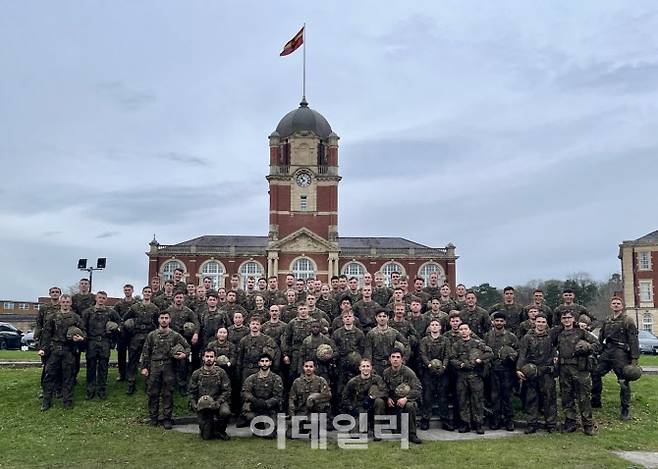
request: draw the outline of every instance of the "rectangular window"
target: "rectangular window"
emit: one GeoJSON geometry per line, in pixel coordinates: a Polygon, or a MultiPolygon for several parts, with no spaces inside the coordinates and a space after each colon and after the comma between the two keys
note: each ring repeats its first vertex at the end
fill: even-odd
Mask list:
{"type": "Polygon", "coordinates": [[[305,195],[301,196],[300,197],[300,210],[307,210],[307,205],[308,207],[307,200],[307,196],[303,196],[305,195]]]}
{"type": "Polygon", "coordinates": [[[651,252],[647,251],[641,251],[643,252],[638,252],[638,269],[647,271],[652,269],[651,264],[651,252]]]}
{"type": "Polygon", "coordinates": [[[653,325],[653,318],[651,314],[652,313],[644,313],[643,318],[642,330],[652,333],[653,325]]]}
{"type": "Polygon", "coordinates": [[[20,303],[19,305],[19,309],[24,310],[28,310],[29,308],[29,304],[25,303],[20,303]]]}
{"type": "Polygon", "coordinates": [[[639,294],[640,302],[653,302],[653,284],[651,280],[640,280],[639,283],[639,294]]]}
{"type": "Polygon", "coordinates": [[[14,309],[14,303],[10,302],[4,302],[3,308],[6,310],[13,309],[14,309]]]}
{"type": "Polygon", "coordinates": [[[35,310],[40,310],[42,306],[41,304],[35,304],[33,305],[35,310]]]}

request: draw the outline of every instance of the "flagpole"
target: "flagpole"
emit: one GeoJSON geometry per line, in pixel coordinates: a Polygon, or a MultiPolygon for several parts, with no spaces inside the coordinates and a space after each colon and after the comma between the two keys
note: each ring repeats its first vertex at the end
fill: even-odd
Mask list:
{"type": "Polygon", "coordinates": [[[303,29],[303,37],[302,35],[303,43],[303,96],[302,101],[306,101],[305,91],[306,87],[306,41],[307,43],[306,34],[306,25],[304,22],[303,29]]]}

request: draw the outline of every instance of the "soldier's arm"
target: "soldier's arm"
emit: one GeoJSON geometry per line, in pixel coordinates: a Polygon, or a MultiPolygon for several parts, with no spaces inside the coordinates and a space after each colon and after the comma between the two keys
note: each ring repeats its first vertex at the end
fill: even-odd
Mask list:
{"type": "Polygon", "coordinates": [[[50,347],[54,325],[53,315],[51,315],[45,322],[39,341],[38,349],[43,350],[46,354],[50,352],[50,347]]]}
{"type": "Polygon", "coordinates": [[[244,402],[252,402],[254,398],[253,393],[253,380],[252,375],[245,380],[242,386],[241,393],[243,403],[244,402]]]}
{"type": "Polygon", "coordinates": [[[181,344],[185,349],[185,353],[188,357],[191,352],[191,347],[189,343],[187,341],[182,335],[177,333],[177,343],[181,344]]]}
{"type": "Polygon", "coordinates": [[[321,397],[321,402],[329,402],[331,399],[331,390],[327,382],[324,378],[320,377],[321,383],[320,391],[321,397]]]}
{"type": "Polygon", "coordinates": [[[236,365],[238,368],[242,368],[244,360],[245,348],[246,346],[244,340],[247,336],[240,340],[239,346],[238,344],[237,358],[236,365]]]}
{"type": "Polygon", "coordinates": [[[221,385],[220,394],[216,400],[220,403],[230,402],[231,390],[231,381],[227,373],[221,368],[220,375],[222,376],[221,381],[221,385]]]}
{"type": "Polygon", "coordinates": [[[526,364],[527,358],[528,338],[528,334],[520,340],[519,345],[519,350],[516,368],[519,370],[526,364]]]}
{"type": "Polygon", "coordinates": [[[626,318],[626,333],[629,347],[630,351],[631,359],[635,361],[639,359],[640,352],[639,345],[639,335],[638,331],[637,326],[630,318],[626,318]]]}
{"type": "Polygon", "coordinates": [[[197,408],[196,407],[196,403],[199,398],[199,382],[198,378],[199,374],[197,369],[196,371],[192,373],[188,387],[188,393],[189,399],[193,409],[197,408]]]}
{"type": "Polygon", "coordinates": [[[148,334],[143,346],[141,357],[141,362],[140,369],[150,369],[151,351],[151,334],[148,334]]]}
{"type": "Polygon", "coordinates": [[[279,364],[280,362],[281,356],[281,352],[279,347],[277,343],[273,338],[269,337],[269,341],[267,341],[267,346],[268,346],[274,350],[274,356],[272,357],[274,365],[275,364],[279,364]]]}
{"type": "Polygon", "coordinates": [[[408,397],[411,400],[419,400],[422,395],[422,385],[418,377],[411,370],[409,374],[411,379],[410,384],[411,390],[408,397]]]}
{"type": "Polygon", "coordinates": [[[426,336],[421,340],[419,349],[420,351],[420,356],[423,363],[425,367],[428,367],[430,362],[429,353],[429,338],[428,340],[426,336]]]}
{"type": "Polygon", "coordinates": [[[458,354],[456,344],[455,342],[450,349],[449,356],[449,362],[452,367],[456,369],[460,369],[464,363],[460,360],[458,354]]]}
{"type": "Polygon", "coordinates": [[[372,336],[369,331],[369,333],[365,336],[364,342],[364,346],[363,357],[372,360],[372,336]]]}
{"type": "Polygon", "coordinates": [[[480,342],[480,347],[483,352],[483,353],[480,358],[484,363],[490,362],[493,358],[493,352],[491,348],[483,342],[480,342]]]}
{"type": "Polygon", "coordinates": [[[290,416],[294,415],[296,412],[297,396],[297,392],[296,385],[297,381],[295,380],[292,385],[289,393],[288,402],[288,412],[290,416]]]}
{"type": "Polygon", "coordinates": [[[274,380],[272,391],[272,397],[266,400],[267,408],[279,410],[283,402],[283,384],[282,380],[278,375],[274,375],[274,380]]]}

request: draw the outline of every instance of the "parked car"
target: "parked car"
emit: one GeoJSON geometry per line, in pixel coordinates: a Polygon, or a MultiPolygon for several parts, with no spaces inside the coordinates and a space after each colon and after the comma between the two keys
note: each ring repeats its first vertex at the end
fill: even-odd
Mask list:
{"type": "Polygon", "coordinates": [[[0,349],[21,349],[21,344],[22,332],[13,325],[9,323],[0,322],[0,349]]]}
{"type": "Polygon", "coordinates": [[[649,332],[647,331],[639,331],[639,344],[641,353],[650,354],[658,354],[658,338],[649,332]]]}
{"type": "Polygon", "coordinates": [[[34,339],[34,335],[33,331],[30,330],[22,336],[21,342],[23,346],[27,346],[29,350],[35,350],[36,348],[36,342],[34,339]]]}

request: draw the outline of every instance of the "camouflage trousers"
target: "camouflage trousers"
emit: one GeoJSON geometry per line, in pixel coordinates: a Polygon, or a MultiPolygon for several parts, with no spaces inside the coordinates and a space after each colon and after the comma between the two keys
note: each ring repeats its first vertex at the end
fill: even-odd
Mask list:
{"type": "Polygon", "coordinates": [[[448,373],[446,372],[439,376],[425,370],[422,375],[423,396],[421,410],[421,418],[428,420],[431,418],[433,406],[437,404],[439,417],[443,423],[452,423],[452,418],[449,414],[449,399],[448,392],[449,382],[448,373]]]}
{"type": "Polygon", "coordinates": [[[171,419],[173,411],[174,393],[176,382],[176,375],[172,360],[157,362],[152,362],[149,371],[147,392],[148,396],[148,403],[149,415],[151,419],[158,419],[160,407],[160,397],[162,400],[162,413],[164,419],[171,419]]]}
{"type": "Polygon", "coordinates": [[[107,382],[110,352],[110,342],[109,338],[103,338],[99,339],[93,338],[89,338],[85,354],[86,362],[86,390],[89,395],[97,392],[102,396],[106,394],[107,390],[107,382]]]}
{"type": "Polygon", "coordinates": [[[528,424],[534,426],[538,425],[540,409],[540,401],[542,404],[541,412],[545,420],[546,428],[556,428],[557,416],[557,401],[555,379],[551,373],[540,372],[536,378],[525,381],[526,385],[526,409],[528,416],[528,424]]]}
{"type": "Polygon", "coordinates": [[[513,390],[515,383],[515,379],[514,370],[504,368],[502,369],[492,369],[489,375],[489,382],[491,406],[494,420],[498,422],[507,423],[511,421],[513,417],[512,400],[513,390]]]}
{"type": "Polygon", "coordinates": [[[207,409],[197,412],[197,417],[201,439],[209,440],[217,437],[218,433],[224,433],[226,430],[231,413],[227,403],[222,403],[219,409],[207,409]]]}
{"type": "Polygon", "coordinates": [[[565,420],[575,422],[577,417],[576,406],[576,401],[580,412],[582,426],[592,426],[591,387],[590,371],[579,371],[577,365],[561,365],[559,372],[559,382],[562,407],[565,415],[565,420]]]}
{"type": "Polygon", "coordinates": [[[131,337],[128,347],[128,360],[126,372],[126,378],[129,383],[135,383],[140,359],[144,343],[146,338],[146,334],[140,334],[136,334],[131,337]]]}
{"type": "Polygon", "coordinates": [[[73,399],[73,392],[75,381],[75,357],[72,349],[67,346],[54,345],[51,350],[48,356],[45,367],[44,388],[43,403],[51,403],[54,392],[61,385],[62,398],[64,403],[70,403],[73,399]]]}
{"type": "Polygon", "coordinates": [[[630,406],[631,392],[630,383],[623,378],[623,367],[631,363],[630,353],[617,346],[607,346],[599,357],[597,365],[592,375],[592,400],[600,402],[602,390],[602,379],[610,371],[614,372],[620,385],[620,401],[621,407],[626,409],[630,406]]]}
{"type": "Polygon", "coordinates": [[[484,417],[484,379],[478,374],[471,371],[460,371],[457,375],[456,389],[459,401],[460,420],[467,425],[470,423],[477,425],[482,425],[484,417]]]}

